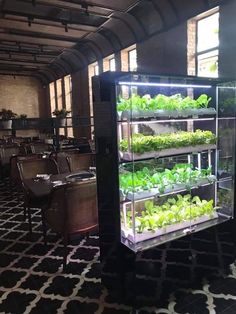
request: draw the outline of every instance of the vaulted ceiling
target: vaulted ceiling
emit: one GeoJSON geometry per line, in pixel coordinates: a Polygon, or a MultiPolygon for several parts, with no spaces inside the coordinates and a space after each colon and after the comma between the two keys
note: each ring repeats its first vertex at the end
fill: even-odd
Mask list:
{"type": "Polygon", "coordinates": [[[93,62],[153,35],[166,30],[189,18],[225,2],[233,0],[102,0],[0,0],[0,74],[25,75],[35,76],[45,83],[67,74],[78,70],[93,62]]]}

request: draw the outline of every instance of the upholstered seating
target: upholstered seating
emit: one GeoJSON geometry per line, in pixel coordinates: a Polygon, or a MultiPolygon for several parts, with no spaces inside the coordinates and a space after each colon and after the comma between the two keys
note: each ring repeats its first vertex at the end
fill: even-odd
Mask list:
{"type": "Polygon", "coordinates": [[[63,185],[54,188],[48,206],[43,211],[43,223],[45,242],[46,244],[46,227],[49,226],[53,231],[62,235],[64,243],[64,252],[63,267],[65,271],[67,260],[67,245],[71,235],[78,234],[87,234],[98,227],[98,219],[96,190],[96,179],[92,179],[87,182],[80,182],[63,185]]]}

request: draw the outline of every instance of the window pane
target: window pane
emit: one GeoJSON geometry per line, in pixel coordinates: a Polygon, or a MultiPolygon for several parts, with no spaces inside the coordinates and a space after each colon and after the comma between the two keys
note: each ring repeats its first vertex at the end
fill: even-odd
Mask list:
{"type": "Polygon", "coordinates": [[[131,50],[128,52],[129,58],[129,70],[132,71],[136,71],[137,69],[137,51],[138,50],[135,49],[131,50]]]}
{"type": "Polygon", "coordinates": [[[100,66],[96,65],[94,67],[94,75],[99,75],[99,67],[100,66]]]}
{"type": "Polygon", "coordinates": [[[71,76],[69,75],[65,77],[64,77],[65,93],[65,101],[66,109],[69,111],[71,111],[71,99],[72,95],[71,82],[71,76]]]}
{"type": "Polygon", "coordinates": [[[208,53],[202,54],[198,56],[198,76],[211,77],[218,77],[218,50],[215,50],[208,53]]]}
{"type": "Polygon", "coordinates": [[[212,48],[217,47],[219,44],[219,14],[218,12],[208,17],[202,19],[198,21],[198,37],[197,50],[198,52],[206,50],[212,48]]]}
{"type": "Polygon", "coordinates": [[[50,101],[51,108],[51,112],[52,112],[56,109],[55,96],[55,91],[54,82],[50,83],[49,85],[50,101]]]}
{"type": "Polygon", "coordinates": [[[57,98],[58,108],[59,110],[62,109],[62,80],[60,79],[56,81],[57,93],[57,98]]]}
{"type": "Polygon", "coordinates": [[[113,58],[109,60],[109,67],[110,71],[115,71],[116,70],[115,59],[116,58],[113,58]]]}

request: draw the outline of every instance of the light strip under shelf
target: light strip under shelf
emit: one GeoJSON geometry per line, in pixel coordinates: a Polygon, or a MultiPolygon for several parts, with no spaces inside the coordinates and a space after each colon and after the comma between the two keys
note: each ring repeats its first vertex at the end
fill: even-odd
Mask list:
{"type": "Polygon", "coordinates": [[[199,85],[185,84],[165,83],[161,83],[143,82],[135,82],[119,81],[118,84],[120,85],[137,86],[154,86],[159,87],[157,86],[168,87],[172,87],[193,88],[210,88],[213,86],[209,85],[199,85]]]}

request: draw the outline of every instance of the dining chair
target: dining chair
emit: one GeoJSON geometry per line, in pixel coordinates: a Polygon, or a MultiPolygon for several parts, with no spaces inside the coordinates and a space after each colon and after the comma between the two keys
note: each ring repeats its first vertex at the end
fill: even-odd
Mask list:
{"type": "Polygon", "coordinates": [[[10,158],[14,155],[18,155],[20,151],[20,149],[18,145],[14,144],[6,144],[0,147],[0,160],[1,176],[2,178],[9,175],[10,167],[10,158]]]}
{"type": "Polygon", "coordinates": [[[89,153],[71,153],[73,154],[68,154],[68,160],[70,168],[70,171],[73,172],[79,170],[89,170],[90,167],[94,167],[95,165],[95,154],[89,153]]]}
{"type": "Polygon", "coordinates": [[[50,158],[54,159],[57,162],[59,173],[63,174],[64,173],[69,173],[70,171],[70,167],[67,153],[65,152],[52,152],[49,157],[50,158]]]}
{"type": "Polygon", "coordinates": [[[51,152],[55,150],[53,145],[51,144],[44,143],[38,142],[40,143],[34,142],[29,144],[31,152],[31,153],[35,154],[36,153],[42,153],[50,151],[51,152]]]}
{"type": "MultiPolygon", "coordinates": [[[[30,160],[34,159],[33,160],[40,158],[42,158],[42,155],[38,154],[33,154],[29,155],[17,155],[11,156],[10,161],[10,173],[9,180],[10,192],[13,197],[13,190],[15,189],[17,193],[18,201],[19,202],[20,202],[19,193],[22,192],[22,188],[21,179],[17,163],[20,161],[30,160]]],[[[24,218],[26,218],[26,210],[24,206],[24,218]]]]}
{"type": "Polygon", "coordinates": [[[54,188],[47,207],[43,211],[43,226],[45,245],[46,243],[46,234],[47,226],[50,227],[53,232],[60,234],[63,238],[64,247],[63,262],[63,269],[65,272],[67,261],[67,246],[72,235],[81,234],[88,236],[90,232],[98,228],[97,192],[96,185],[96,179],[92,179],[85,182],[76,182],[65,185],[58,186],[54,188]]]}
{"type": "Polygon", "coordinates": [[[24,199],[24,205],[25,209],[28,214],[29,232],[32,233],[31,212],[31,207],[35,206],[39,206],[41,209],[41,206],[48,200],[44,199],[40,199],[30,194],[25,184],[24,185],[24,180],[29,179],[35,178],[38,174],[51,174],[51,175],[59,173],[58,169],[57,164],[54,159],[44,158],[38,158],[36,159],[20,160],[17,164],[20,176],[22,189],[23,189],[24,199]]]}

